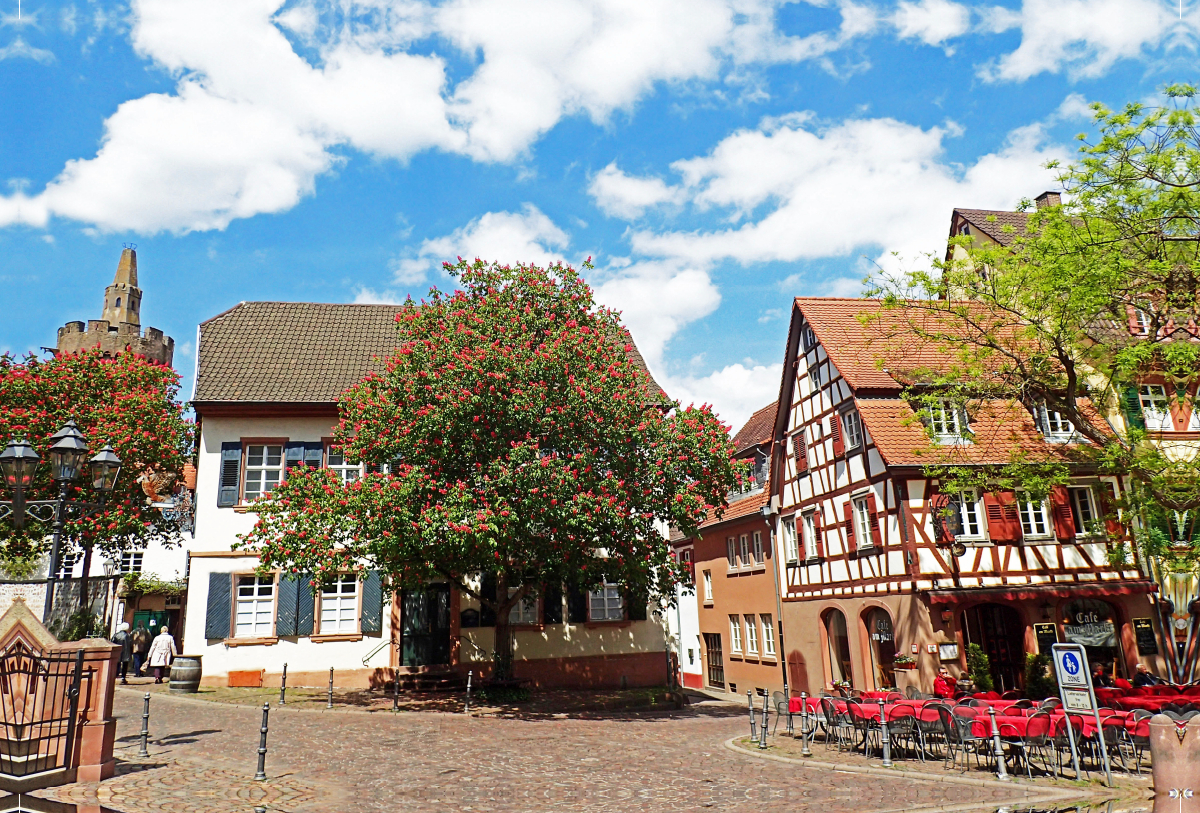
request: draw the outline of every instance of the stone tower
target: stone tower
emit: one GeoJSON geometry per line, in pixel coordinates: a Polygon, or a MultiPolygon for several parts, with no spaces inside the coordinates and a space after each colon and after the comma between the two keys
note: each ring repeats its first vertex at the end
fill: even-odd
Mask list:
{"type": "Polygon", "coordinates": [[[142,291],[138,286],[136,250],[127,246],[122,252],[113,283],[106,288],[101,319],[88,321],[86,326],[80,321],[70,322],[58,330],[57,352],[67,354],[99,347],[105,356],[114,356],[128,350],[155,363],[171,366],[173,358],[173,338],[163,335],[161,330],[149,326],[143,335],[140,324],[140,310],[142,291]]]}

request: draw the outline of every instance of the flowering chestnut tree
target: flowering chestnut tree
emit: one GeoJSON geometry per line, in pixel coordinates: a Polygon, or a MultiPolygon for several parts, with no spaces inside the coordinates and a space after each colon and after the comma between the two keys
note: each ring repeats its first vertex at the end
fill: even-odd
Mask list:
{"type": "Polygon", "coordinates": [[[518,602],[554,584],[585,590],[607,583],[619,585],[632,602],[670,601],[686,573],[672,556],[663,532],[668,522],[693,535],[711,507],[724,507],[726,494],[740,482],[727,429],[707,407],[683,407],[665,397],[641,365],[617,312],[598,306],[583,279],[570,267],[503,266],[462,260],[445,268],[461,286],[451,294],[432,290],[428,302],[406,302],[397,312],[398,348],[385,367],[342,394],[335,438],[349,458],[369,464],[366,476],[345,484],[331,471],[298,469],[256,507],[260,520],[241,545],[259,554],[264,568],[315,574],[317,582],[339,572],[375,570],[388,574],[393,588],[418,588],[443,578],[496,614],[493,678],[509,678],[513,646],[508,613],[518,602]],[[495,595],[480,589],[482,572],[497,574],[495,595]]]}
{"type": "MultiPolygon", "coordinates": [[[[19,360],[8,354],[0,355],[0,447],[12,439],[24,437],[46,461],[51,437],[70,418],[75,420],[93,455],[108,443],[123,462],[121,474],[103,512],[83,520],[68,512],[64,529],[63,552],[98,547],[111,557],[123,551],[144,548],[151,540],[169,543],[178,538],[178,527],[150,506],[137,477],[146,471],[163,474],[180,473],[192,449],[193,425],[183,417],[183,406],[177,399],[179,380],[173,369],[151,363],[131,353],[108,359],[95,350],[43,360],[31,355],[19,360]]],[[[0,520],[0,562],[12,574],[29,574],[49,548],[48,526],[31,519],[18,531],[10,518],[0,520]]],[[[26,500],[55,499],[59,493],[45,462],[40,466],[32,489],[26,493],[26,500]]],[[[68,498],[95,503],[97,495],[91,488],[86,469],[68,491],[68,498]]]]}

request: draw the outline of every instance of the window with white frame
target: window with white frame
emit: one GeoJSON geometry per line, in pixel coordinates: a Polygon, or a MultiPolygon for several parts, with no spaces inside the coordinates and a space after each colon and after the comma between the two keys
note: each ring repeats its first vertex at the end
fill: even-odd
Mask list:
{"type": "Polygon", "coordinates": [[[119,570],[120,574],[138,573],[142,572],[144,552],[140,551],[128,551],[122,553],[119,562],[119,570]]]}
{"type": "Polygon", "coordinates": [[[79,559],[79,554],[75,552],[66,552],[60,554],[57,578],[62,579],[68,579],[73,577],[75,566],[79,559]]]}
{"type": "Polygon", "coordinates": [[[1166,391],[1164,385],[1141,385],[1138,390],[1144,419],[1147,429],[1151,431],[1170,431],[1172,427],[1171,418],[1166,391]]]}
{"type": "Polygon", "coordinates": [[[793,562],[797,561],[799,552],[798,547],[796,521],[794,517],[787,517],[782,520],[781,526],[784,545],[785,557],[788,562],[793,562]]]}
{"type": "Polygon", "coordinates": [[[860,416],[857,410],[851,410],[841,414],[841,419],[843,431],[843,440],[844,446],[847,450],[860,447],[862,443],[862,429],[860,416]]]}
{"type": "MultiPolygon", "coordinates": [[[[509,623],[515,625],[533,625],[539,623],[538,612],[538,601],[536,596],[532,596],[527,593],[521,600],[510,609],[509,618],[509,623]]],[[[519,588],[511,587],[507,591],[510,598],[516,593],[519,588]]]]}
{"type": "Polygon", "coordinates": [[[1144,309],[1134,307],[1134,320],[1137,333],[1145,336],[1149,333],[1151,326],[1151,320],[1149,315],[1144,309]]]}
{"type": "Polygon", "coordinates": [[[812,559],[818,557],[819,553],[818,538],[819,532],[816,525],[815,512],[809,512],[802,515],[802,525],[804,540],[805,559],[812,559]]]}
{"type": "Polygon", "coordinates": [[[936,439],[946,442],[960,442],[969,429],[964,411],[948,399],[936,399],[929,404],[929,417],[931,430],[936,439]]]}
{"type": "Polygon", "coordinates": [[[852,509],[855,526],[857,547],[862,548],[870,547],[874,544],[872,532],[873,525],[871,515],[868,497],[864,496],[852,500],[852,509]]]}
{"type": "Polygon", "coordinates": [[[619,621],[624,619],[624,611],[623,600],[620,589],[617,585],[605,583],[600,589],[593,591],[589,594],[589,621],[619,621]]]}
{"type": "Polygon", "coordinates": [[[739,615],[729,615],[730,639],[730,647],[732,652],[741,653],[742,649],[741,620],[739,615]]]}
{"type": "Polygon", "coordinates": [[[736,541],[735,537],[727,537],[727,563],[729,568],[733,569],[737,567],[737,558],[736,541]]]}
{"type": "Polygon", "coordinates": [[[245,481],[242,497],[247,501],[260,497],[268,493],[281,482],[283,470],[283,445],[248,444],[246,448],[245,481]]]}
{"type": "Polygon", "coordinates": [[[358,632],[359,609],[358,604],[358,580],[355,574],[339,574],[335,579],[326,584],[322,585],[320,597],[320,634],[354,633],[358,632]]]}
{"type": "Polygon", "coordinates": [[[764,655],[771,656],[775,655],[775,641],[773,621],[771,614],[761,614],[762,636],[762,651],[764,655]]]}
{"type": "Polygon", "coordinates": [[[1086,536],[1092,534],[1099,516],[1096,505],[1094,493],[1091,487],[1084,486],[1080,487],[1070,487],[1068,491],[1075,533],[1080,536],[1086,536]]]}
{"type": "Polygon", "coordinates": [[[1040,414],[1042,430],[1045,437],[1050,440],[1064,441],[1071,439],[1075,432],[1072,424],[1062,413],[1049,409],[1043,402],[1040,406],[1040,414]]]}
{"type": "Polygon", "coordinates": [[[234,637],[255,637],[272,635],[273,629],[275,589],[275,580],[273,576],[246,575],[236,577],[237,585],[234,637]]]}
{"type": "Polygon", "coordinates": [[[973,488],[959,492],[951,502],[950,509],[955,512],[958,520],[959,530],[956,539],[963,541],[978,541],[986,538],[982,507],[977,493],[973,488]]]}
{"type": "Polygon", "coordinates": [[[331,445],[326,447],[326,467],[335,472],[345,482],[350,482],[362,476],[363,468],[361,464],[352,464],[347,461],[343,451],[337,447],[331,445]]]}
{"type": "Polygon", "coordinates": [[[818,391],[822,386],[823,382],[822,378],[821,363],[818,361],[810,366],[809,369],[813,392],[818,391]]]}
{"type": "Polygon", "coordinates": [[[713,584],[711,571],[706,570],[703,571],[704,593],[705,600],[709,602],[713,601],[713,584]]]}
{"type": "Polygon", "coordinates": [[[816,339],[815,334],[811,326],[806,324],[803,333],[803,346],[806,351],[812,349],[816,344],[816,339]]]}
{"type": "Polygon", "coordinates": [[[1045,500],[1039,501],[1034,501],[1029,494],[1020,491],[1017,495],[1018,506],[1023,535],[1027,538],[1045,538],[1052,535],[1052,527],[1050,523],[1048,508],[1045,500]]]}
{"type": "Polygon", "coordinates": [[[762,536],[760,531],[753,531],[753,555],[755,564],[764,564],[764,552],[762,536]]]}
{"type": "Polygon", "coordinates": [[[748,535],[742,534],[739,539],[739,549],[741,566],[745,567],[751,564],[750,556],[749,539],[748,535]]]}
{"type": "Polygon", "coordinates": [[[758,654],[758,625],[756,616],[752,615],[745,615],[746,649],[747,654],[758,654]]]}

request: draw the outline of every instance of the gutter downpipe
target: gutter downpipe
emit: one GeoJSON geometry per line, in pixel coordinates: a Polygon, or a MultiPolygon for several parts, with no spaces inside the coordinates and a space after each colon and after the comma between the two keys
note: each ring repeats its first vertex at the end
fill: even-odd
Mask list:
{"type": "Polygon", "coordinates": [[[773,518],[777,516],[779,511],[776,500],[773,496],[770,503],[761,509],[762,516],[769,526],[770,541],[773,563],[774,579],[773,577],[777,614],[776,622],[777,628],[778,650],[783,682],[783,691],[786,701],[790,701],[786,653],[783,631],[781,595],[780,590],[779,553],[776,547],[776,523],[773,518]]]}

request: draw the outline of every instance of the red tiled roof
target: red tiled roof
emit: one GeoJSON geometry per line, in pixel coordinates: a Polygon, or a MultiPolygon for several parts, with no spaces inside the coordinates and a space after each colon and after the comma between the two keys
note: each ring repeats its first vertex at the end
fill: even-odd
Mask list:
{"type": "MultiPolygon", "coordinates": [[[[769,503],[770,495],[765,491],[730,502],[722,517],[717,519],[715,509],[710,509],[707,517],[701,524],[701,534],[725,523],[746,518],[759,513],[762,507],[769,503]]],[[[672,544],[677,546],[689,539],[672,526],[669,539],[672,544]]]]}
{"type": "Polygon", "coordinates": [[[959,216],[977,230],[1004,246],[1012,245],[1015,239],[1025,234],[1028,220],[1028,213],[996,210],[984,210],[956,208],[953,213],[959,216]],[[1011,225],[1011,231],[1004,228],[1011,225]]]}
{"type": "Polygon", "coordinates": [[[733,442],[736,454],[761,444],[770,442],[773,435],[777,406],[777,402],[773,402],[767,406],[755,412],[733,438],[733,442]]]}

